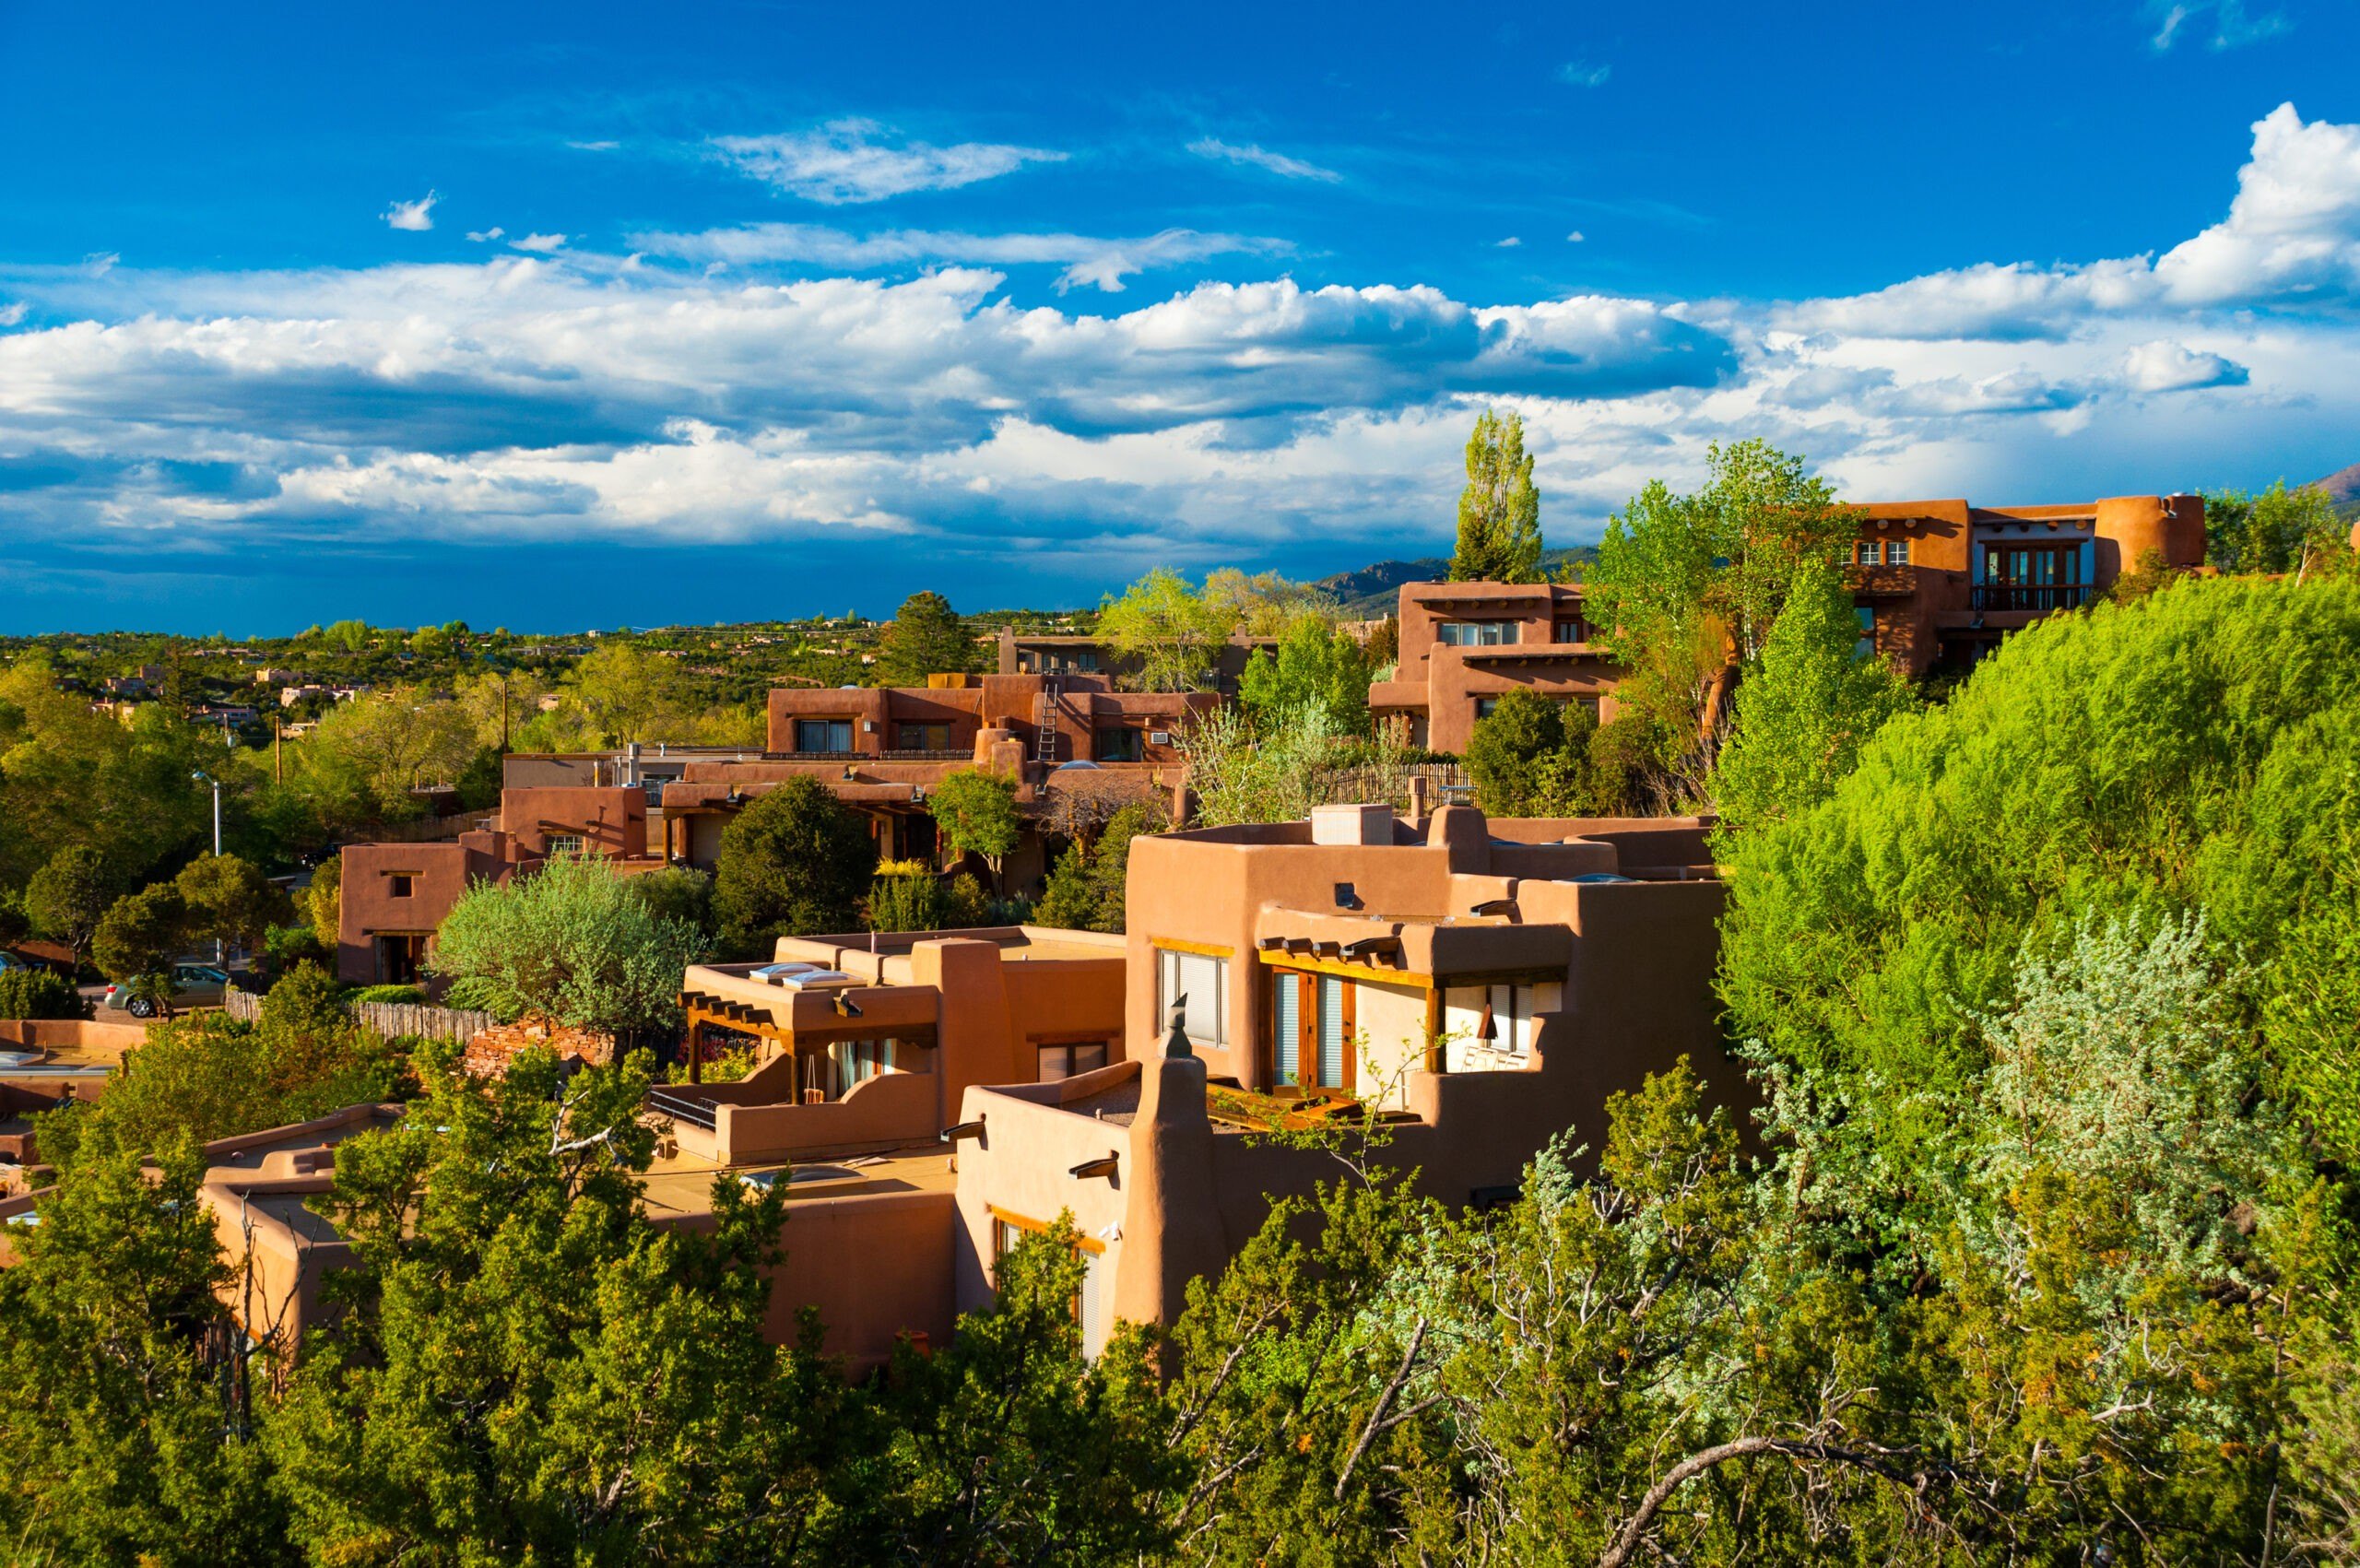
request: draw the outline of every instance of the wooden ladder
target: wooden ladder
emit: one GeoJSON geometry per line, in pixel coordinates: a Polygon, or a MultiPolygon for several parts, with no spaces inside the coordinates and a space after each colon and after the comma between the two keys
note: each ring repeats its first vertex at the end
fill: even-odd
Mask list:
{"type": "Polygon", "coordinates": [[[1057,735],[1055,708],[1058,684],[1056,677],[1044,677],[1043,686],[1036,699],[1033,757],[1036,761],[1054,766],[1056,762],[1057,735]]]}

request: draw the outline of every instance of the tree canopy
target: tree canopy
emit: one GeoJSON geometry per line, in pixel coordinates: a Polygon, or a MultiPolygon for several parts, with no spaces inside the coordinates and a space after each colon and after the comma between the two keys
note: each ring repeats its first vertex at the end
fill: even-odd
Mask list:
{"type": "Polygon", "coordinates": [[[1220,647],[1236,628],[1233,606],[1203,597],[1180,572],[1158,566],[1117,596],[1106,599],[1098,615],[1097,633],[1115,654],[1139,661],[1138,686],[1149,691],[1183,691],[1202,689],[1217,662],[1220,647]]]}
{"type": "Polygon", "coordinates": [[[755,797],[724,830],[715,876],[714,908],[724,952],[736,957],[768,957],[778,937],[857,929],[861,906],[879,861],[875,843],[861,819],[816,779],[796,776],[755,797]]]}
{"type": "Polygon", "coordinates": [[[931,591],[921,591],[905,599],[880,640],[878,656],[878,677],[886,685],[923,688],[931,674],[974,671],[980,660],[980,649],[946,596],[931,591]]]}
{"type": "Polygon", "coordinates": [[[706,956],[706,933],[687,920],[663,917],[600,857],[560,855],[502,885],[478,881],[464,893],[442,922],[428,967],[451,982],[450,998],[456,1006],[481,1008],[506,1020],[531,1015],[624,1039],[678,1027],[679,989],[684,968],[706,956]]]}
{"type": "Polygon", "coordinates": [[[1525,453],[1522,415],[1512,411],[1504,418],[1488,408],[1477,419],[1465,452],[1466,483],[1458,504],[1457,543],[1450,572],[1451,581],[1538,582],[1542,543],[1539,522],[1539,493],[1532,481],[1533,458],[1525,453]]]}

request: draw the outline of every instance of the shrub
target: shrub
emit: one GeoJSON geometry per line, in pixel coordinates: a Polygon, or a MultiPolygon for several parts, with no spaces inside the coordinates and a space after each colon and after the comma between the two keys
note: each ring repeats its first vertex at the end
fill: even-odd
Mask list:
{"type": "Polygon", "coordinates": [[[766,956],[778,937],[854,929],[877,864],[876,847],[864,823],[819,780],[801,776],[783,783],[750,803],[724,831],[713,904],[724,952],[741,957],[766,956]]]}
{"type": "Polygon", "coordinates": [[[0,972],[0,1019],[25,1020],[86,1020],[91,1016],[91,1007],[67,978],[45,968],[14,967],[0,972]]]}
{"type": "Polygon", "coordinates": [[[358,988],[345,999],[351,1004],[421,1005],[427,1001],[427,994],[422,988],[410,984],[382,984],[358,988]]]}
{"type": "Polygon", "coordinates": [[[335,957],[332,946],[323,939],[315,927],[309,925],[272,925],[265,932],[263,949],[272,972],[282,975],[291,972],[297,965],[308,962],[324,966],[332,965],[335,957]]]}

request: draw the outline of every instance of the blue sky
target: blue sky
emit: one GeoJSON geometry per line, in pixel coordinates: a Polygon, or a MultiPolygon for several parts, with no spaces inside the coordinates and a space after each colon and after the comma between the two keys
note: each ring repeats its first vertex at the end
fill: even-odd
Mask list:
{"type": "Polygon", "coordinates": [[[2360,460],[2360,8],[2317,0],[2079,5],[1569,6],[1469,25],[1435,7],[855,7],[793,5],[0,7],[0,631],[116,626],[269,632],[342,617],[561,628],[870,610],[931,585],[964,607],[1088,602],[1151,564],[1272,566],[1303,576],[1446,548],[1465,426],[1486,402],[1521,410],[1532,433],[1552,541],[1579,542],[1650,477],[1693,480],[1710,441],[1758,433],[1804,454],[1859,499],[1957,494],[2003,503],[2308,477],[2360,460]]]}

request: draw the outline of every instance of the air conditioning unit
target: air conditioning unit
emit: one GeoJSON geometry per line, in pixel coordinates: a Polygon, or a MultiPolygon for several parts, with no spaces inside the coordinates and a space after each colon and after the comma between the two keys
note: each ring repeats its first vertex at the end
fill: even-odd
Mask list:
{"type": "Polygon", "coordinates": [[[1170,731],[1150,731],[1148,737],[1150,744],[1158,746],[1168,746],[1172,744],[1172,737],[1170,731]]]}

